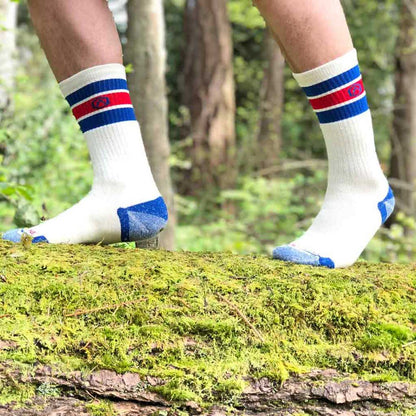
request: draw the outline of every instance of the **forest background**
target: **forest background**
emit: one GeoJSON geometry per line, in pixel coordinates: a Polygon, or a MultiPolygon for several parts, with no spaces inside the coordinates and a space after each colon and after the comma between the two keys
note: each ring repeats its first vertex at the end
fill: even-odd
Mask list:
{"type": "MultiPolygon", "coordinates": [[[[162,247],[172,249],[222,251],[253,254],[268,253],[276,245],[289,242],[307,228],[319,210],[325,193],[327,164],[324,144],[314,115],[257,11],[248,0],[132,0],[109,0],[123,43],[131,91],[152,167],[161,190],[169,202],[172,220],[169,228],[161,238],[162,247]],[[150,27],[150,15],[156,16],[159,23],[150,27]]],[[[75,203],[89,191],[92,179],[86,144],[52,75],[31,25],[25,3],[0,0],[0,220],[0,230],[37,224],[40,219],[52,217],[75,203]]],[[[374,121],[377,148],[383,168],[395,191],[398,202],[395,217],[375,236],[362,257],[371,261],[411,262],[416,251],[415,223],[416,139],[416,0],[345,0],[343,2],[359,58],[374,121]]]]}

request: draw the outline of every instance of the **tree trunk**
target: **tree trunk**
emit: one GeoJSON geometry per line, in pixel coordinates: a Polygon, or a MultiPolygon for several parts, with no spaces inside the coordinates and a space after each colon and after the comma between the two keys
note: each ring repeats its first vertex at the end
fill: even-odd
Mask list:
{"type": "Polygon", "coordinates": [[[281,123],[284,101],[284,74],[285,60],[270,30],[266,30],[264,40],[264,49],[266,60],[267,61],[260,93],[259,126],[255,150],[254,148],[255,158],[256,169],[260,169],[269,168],[279,163],[279,154],[281,147],[281,123]]]}
{"type": "Polygon", "coordinates": [[[14,86],[15,64],[15,34],[17,15],[17,3],[12,2],[9,0],[0,0],[0,121],[3,113],[7,110],[10,105],[11,100],[10,96],[14,86]]]}
{"type": "Polygon", "coordinates": [[[410,215],[414,216],[416,212],[415,197],[416,171],[416,23],[415,9],[416,5],[416,0],[403,1],[401,16],[400,34],[398,39],[396,63],[396,78],[395,82],[396,90],[394,105],[394,115],[392,137],[391,177],[399,180],[406,186],[396,186],[395,191],[398,202],[398,208],[410,215]]]}
{"type": "Polygon", "coordinates": [[[171,181],[169,163],[170,148],[168,134],[168,108],[166,94],[166,83],[165,78],[166,60],[163,0],[128,0],[128,12],[129,20],[127,32],[128,42],[125,49],[127,63],[132,64],[133,70],[128,76],[132,98],[142,130],[145,146],[156,182],[163,196],[167,202],[170,216],[168,227],[163,231],[160,237],[161,246],[166,249],[174,249],[174,228],[175,218],[172,186],[171,181]]]}
{"type": "Polygon", "coordinates": [[[193,169],[192,174],[192,180],[189,186],[189,193],[194,194],[205,190],[233,188],[236,177],[235,148],[235,101],[232,56],[233,58],[231,27],[228,17],[226,0],[188,0],[186,4],[185,17],[185,27],[186,45],[184,75],[184,100],[190,112],[191,124],[191,136],[193,140],[191,155],[193,169]]]}

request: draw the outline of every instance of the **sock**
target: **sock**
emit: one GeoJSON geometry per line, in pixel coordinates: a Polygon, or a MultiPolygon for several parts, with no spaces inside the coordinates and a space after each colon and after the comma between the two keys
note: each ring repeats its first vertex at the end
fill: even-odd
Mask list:
{"type": "Polygon", "coordinates": [[[59,85],[70,106],[80,126],[88,145],[94,174],[93,186],[89,194],[78,203],[58,216],[29,229],[12,230],[4,234],[3,238],[17,243],[24,233],[33,237],[32,242],[69,243],[113,243],[123,241],[134,241],[152,238],[160,232],[167,222],[167,209],[154,181],[145,152],[140,130],[129,95],[124,67],[119,64],[107,64],[87,69],[63,81],[59,85]]]}
{"type": "Polygon", "coordinates": [[[291,262],[332,268],[349,266],[355,262],[376,232],[391,214],[394,208],[394,196],[381,169],[376,153],[371,116],[358,64],[356,51],[353,50],[343,56],[315,69],[294,76],[306,94],[318,117],[326,145],[329,164],[327,192],[321,209],[311,226],[302,236],[288,245],[277,247],[273,252],[274,258],[291,262]]]}

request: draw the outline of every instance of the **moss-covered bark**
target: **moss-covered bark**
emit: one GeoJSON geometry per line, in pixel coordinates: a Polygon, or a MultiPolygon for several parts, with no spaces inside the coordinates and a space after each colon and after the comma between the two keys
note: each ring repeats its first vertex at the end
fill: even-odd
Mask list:
{"type": "Polygon", "coordinates": [[[416,269],[414,265],[359,264],[344,270],[329,270],[281,263],[264,257],[236,256],[231,254],[177,253],[84,246],[14,245],[0,242],[0,415],[117,414],[134,415],[158,412],[223,413],[226,408],[254,413],[295,414],[340,415],[377,415],[379,411],[393,415],[416,415],[416,290],[416,269]]]}

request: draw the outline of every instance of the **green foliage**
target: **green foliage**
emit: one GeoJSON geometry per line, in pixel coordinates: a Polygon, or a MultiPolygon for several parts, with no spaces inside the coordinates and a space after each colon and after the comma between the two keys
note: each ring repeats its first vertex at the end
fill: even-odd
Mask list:
{"type": "MultiPolygon", "coordinates": [[[[245,29],[244,31],[246,34],[255,29],[261,28],[265,28],[265,23],[258,10],[255,7],[254,9],[252,0],[230,0],[228,3],[228,7],[230,20],[232,24],[237,25],[245,29]]],[[[243,35],[240,32],[239,36],[243,35]]]]}
{"type": "Polygon", "coordinates": [[[395,222],[388,228],[382,228],[377,235],[377,237],[371,241],[365,252],[365,259],[372,261],[378,261],[406,263],[415,258],[416,254],[416,236],[414,232],[415,228],[415,218],[407,216],[403,213],[399,211],[395,218],[395,222]]]}
{"type": "MultiPolygon", "coordinates": [[[[15,348],[0,350],[0,360],[31,370],[34,365],[48,364],[58,371],[110,369],[120,372],[132,371],[141,375],[145,384],[147,375],[166,381],[154,389],[170,399],[180,402],[191,400],[206,404],[220,400],[235,406],[245,385],[244,376],[269,377],[279,383],[293,373],[306,372],[313,368],[331,368],[369,378],[416,381],[416,338],[414,327],[416,276],[413,266],[359,264],[346,270],[331,270],[287,264],[259,256],[131,250],[98,247],[35,245],[29,247],[0,243],[0,268],[2,276],[0,291],[1,340],[14,343],[15,348]],[[256,333],[240,318],[241,314],[257,329],[256,333]]],[[[17,383],[12,392],[3,387],[0,396],[16,400],[32,394],[54,395],[58,393],[54,386],[44,385],[32,390],[17,383]]]]}
{"type": "Polygon", "coordinates": [[[366,0],[345,0],[345,5],[347,17],[358,54],[373,118],[377,146],[382,162],[387,163],[390,152],[390,138],[392,114],[392,99],[394,92],[394,68],[396,53],[396,44],[399,28],[399,7],[401,2],[397,0],[370,1],[366,0]]]}
{"type": "Polygon", "coordinates": [[[59,397],[61,393],[60,388],[57,386],[53,385],[49,383],[43,383],[37,387],[36,393],[41,396],[48,397],[59,397]]]}
{"type": "Polygon", "coordinates": [[[89,190],[92,176],[88,160],[87,148],[77,125],[70,115],[70,111],[58,88],[51,72],[32,32],[22,27],[19,33],[20,42],[28,49],[26,66],[19,68],[16,82],[17,88],[14,94],[14,113],[2,121],[0,133],[0,146],[4,154],[0,168],[0,216],[4,218],[0,225],[0,232],[14,226],[11,222],[14,216],[14,225],[21,226],[29,226],[38,223],[40,216],[52,217],[79,200],[89,190]]]}
{"type": "Polygon", "coordinates": [[[300,231],[298,222],[309,223],[309,217],[313,217],[316,213],[316,199],[311,193],[308,197],[304,197],[309,189],[316,192],[315,186],[323,185],[322,179],[318,177],[308,178],[302,175],[289,179],[242,178],[237,189],[222,192],[218,200],[219,204],[223,206],[229,205],[233,207],[230,214],[225,210],[217,211],[213,215],[203,211],[199,205],[191,199],[185,198],[178,205],[181,222],[185,224],[193,224],[180,226],[178,230],[178,243],[181,248],[194,251],[205,250],[214,251],[229,250],[240,253],[260,252],[267,253],[277,244],[286,242],[288,238],[294,238],[300,231]]]}
{"type": "Polygon", "coordinates": [[[9,182],[7,177],[8,171],[4,166],[0,165],[0,201],[6,202],[8,206],[14,207],[15,211],[14,218],[14,223],[18,226],[27,226],[39,222],[39,217],[32,203],[33,199],[32,195],[33,191],[32,187],[9,182]]]}

